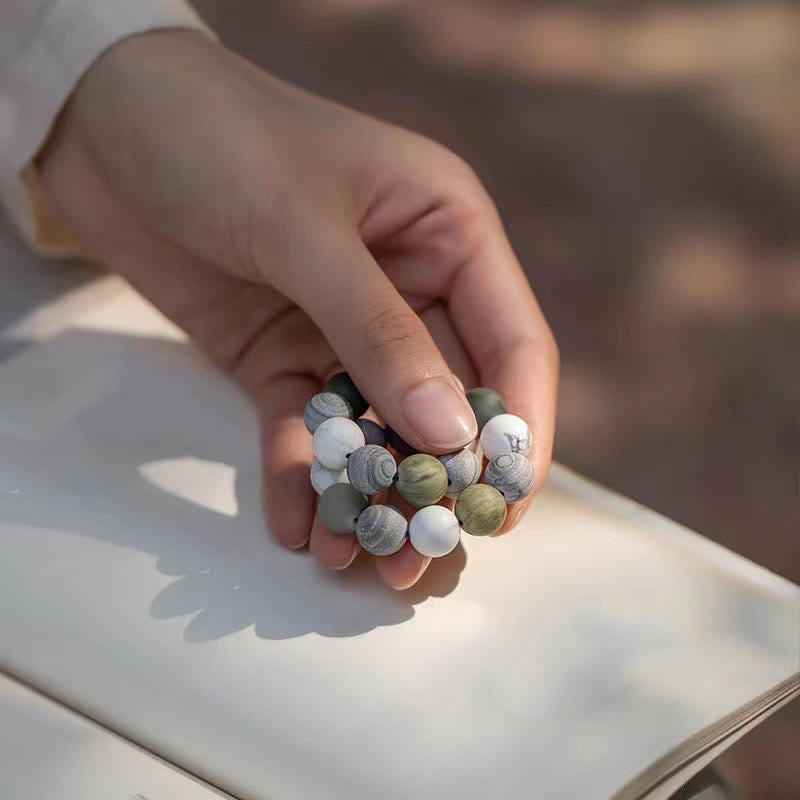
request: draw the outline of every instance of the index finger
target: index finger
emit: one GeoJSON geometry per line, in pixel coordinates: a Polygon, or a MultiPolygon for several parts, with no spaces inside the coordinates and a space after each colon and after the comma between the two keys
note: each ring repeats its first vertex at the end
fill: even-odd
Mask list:
{"type": "MultiPolygon", "coordinates": [[[[528,423],[532,433],[532,446],[529,455],[535,470],[535,492],[542,486],[551,461],[555,424],[559,356],[554,338],[524,273],[498,220],[491,223],[471,258],[464,264],[455,277],[448,300],[448,309],[452,321],[478,370],[482,385],[491,387],[501,394],[509,412],[518,415],[528,423]]],[[[512,528],[528,505],[526,501],[511,506],[503,531],[512,528]]]]}

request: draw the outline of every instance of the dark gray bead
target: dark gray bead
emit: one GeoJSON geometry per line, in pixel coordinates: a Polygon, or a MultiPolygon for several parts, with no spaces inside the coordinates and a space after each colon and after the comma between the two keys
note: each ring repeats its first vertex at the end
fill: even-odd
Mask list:
{"type": "Polygon", "coordinates": [[[391,486],[397,470],[397,465],[395,459],[387,449],[378,445],[366,445],[354,451],[347,460],[347,474],[351,484],[359,491],[368,495],[375,495],[391,486]]]}
{"type": "Polygon", "coordinates": [[[405,543],[408,525],[406,518],[397,508],[389,505],[376,504],[369,506],[360,514],[356,526],[356,533],[361,547],[367,552],[377,556],[385,556],[394,554],[402,548],[405,543]]]}
{"type": "Polygon", "coordinates": [[[409,444],[401,437],[388,425],[386,427],[386,435],[388,444],[395,450],[404,456],[410,456],[418,453],[419,451],[409,444]]]}
{"type": "Polygon", "coordinates": [[[485,472],[484,481],[498,490],[504,497],[507,503],[517,502],[530,494],[534,485],[534,471],[533,466],[529,459],[520,453],[503,453],[490,461],[485,472]]]}
{"type": "Polygon", "coordinates": [[[480,387],[469,390],[466,394],[467,398],[475,414],[478,425],[479,434],[488,420],[497,415],[506,413],[506,408],[502,397],[493,389],[486,387],[480,387]]]}
{"type": "Polygon", "coordinates": [[[313,435],[321,423],[328,419],[336,417],[353,419],[353,411],[351,405],[345,398],[338,394],[330,392],[323,392],[313,396],[306,405],[304,416],[305,428],[313,435]]]}
{"type": "Polygon", "coordinates": [[[351,533],[355,531],[357,519],[368,503],[367,497],[348,483],[336,483],[327,488],[320,497],[317,512],[323,525],[332,532],[342,534],[351,533]]]}
{"type": "Polygon", "coordinates": [[[353,411],[354,418],[360,417],[367,411],[369,404],[358,389],[347,372],[339,372],[327,381],[323,388],[323,392],[333,392],[339,394],[347,400],[353,411]]]}
{"type": "Polygon", "coordinates": [[[366,444],[373,444],[385,447],[387,443],[386,431],[377,423],[372,420],[363,417],[356,420],[356,422],[359,426],[364,434],[366,444]]]}
{"type": "Polygon", "coordinates": [[[438,457],[447,471],[448,481],[446,495],[453,498],[468,487],[474,484],[479,480],[482,466],[482,462],[474,452],[466,448],[458,452],[438,457]]]}

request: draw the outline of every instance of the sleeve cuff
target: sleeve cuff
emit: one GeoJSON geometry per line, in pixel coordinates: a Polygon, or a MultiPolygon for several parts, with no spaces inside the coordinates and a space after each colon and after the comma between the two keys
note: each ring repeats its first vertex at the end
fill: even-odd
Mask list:
{"type": "Polygon", "coordinates": [[[83,253],[74,238],[49,210],[32,161],[46,140],[55,118],[82,76],[100,55],[113,44],[135,33],[167,28],[186,28],[200,30],[214,36],[189,5],[179,0],[56,0],[41,22],[26,48],[0,72],[0,189],[3,204],[20,233],[33,248],[46,255],[75,255],[83,253]]]}

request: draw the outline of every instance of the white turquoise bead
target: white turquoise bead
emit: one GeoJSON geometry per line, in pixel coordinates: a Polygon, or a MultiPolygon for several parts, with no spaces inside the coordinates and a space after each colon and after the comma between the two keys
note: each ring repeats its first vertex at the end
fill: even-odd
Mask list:
{"type": "Polygon", "coordinates": [[[500,455],[507,453],[518,453],[526,455],[530,449],[532,441],[531,432],[526,422],[518,416],[506,413],[495,416],[487,421],[480,435],[480,444],[486,458],[490,461],[500,455]]]}
{"type": "Polygon", "coordinates": [[[519,453],[504,453],[491,460],[487,467],[484,478],[485,483],[497,489],[503,496],[507,503],[514,503],[529,495],[533,489],[534,483],[534,471],[533,466],[527,457],[519,453]]]}
{"type": "Polygon", "coordinates": [[[336,417],[353,418],[353,411],[351,405],[343,396],[330,392],[322,392],[313,396],[306,405],[304,416],[304,423],[308,431],[313,435],[319,425],[325,420],[336,417]]]}
{"type": "Polygon", "coordinates": [[[321,464],[329,469],[337,471],[345,469],[349,455],[365,444],[364,434],[356,423],[352,420],[340,417],[334,417],[321,423],[313,435],[312,442],[312,447],[314,455],[321,464]]]}
{"type": "Polygon", "coordinates": [[[422,508],[416,512],[409,523],[409,535],[412,546],[422,555],[434,558],[444,556],[451,552],[459,543],[461,531],[459,522],[453,512],[442,506],[433,505],[422,508]]]}
{"type": "Polygon", "coordinates": [[[310,474],[310,480],[313,487],[318,495],[322,495],[327,488],[335,483],[347,483],[348,479],[346,470],[340,470],[336,471],[328,469],[315,459],[311,465],[310,474]]]}
{"type": "Polygon", "coordinates": [[[438,457],[447,471],[448,481],[446,496],[455,497],[466,488],[477,482],[480,476],[482,465],[480,458],[470,449],[466,448],[458,452],[438,457]]]}

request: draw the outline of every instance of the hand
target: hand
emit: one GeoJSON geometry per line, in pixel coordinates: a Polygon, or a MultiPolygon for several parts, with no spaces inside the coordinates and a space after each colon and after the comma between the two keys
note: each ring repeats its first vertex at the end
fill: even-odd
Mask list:
{"type": "MultiPolygon", "coordinates": [[[[540,487],[551,458],[558,357],[552,336],[503,231],[496,210],[472,171],[456,156],[436,143],[285,85],[196,32],[166,31],[132,37],[115,45],[89,70],[75,91],[39,161],[44,187],[56,213],[70,226],[83,245],[163,311],[242,384],[258,408],[262,428],[264,495],[269,529],[287,547],[309,546],[320,562],[336,569],[348,566],[359,552],[355,536],[335,536],[314,520],[315,496],[308,480],[312,444],[302,420],[305,403],[342,364],[381,417],[417,448],[437,454],[454,450],[476,437],[476,421],[453,376],[453,370],[469,385],[493,386],[534,431],[532,458],[540,487]]],[[[430,562],[407,545],[399,553],[376,561],[383,578],[395,588],[412,586],[430,562]]],[[[512,505],[505,530],[512,528],[528,504],[512,505]]]]}

